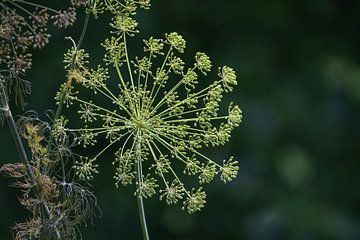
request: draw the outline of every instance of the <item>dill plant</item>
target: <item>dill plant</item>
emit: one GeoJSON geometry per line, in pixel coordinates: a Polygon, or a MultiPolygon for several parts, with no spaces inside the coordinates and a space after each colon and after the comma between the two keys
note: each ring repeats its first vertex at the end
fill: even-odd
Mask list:
{"type": "Polygon", "coordinates": [[[0,172],[15,179],[15,186],[23,191],[19,202],[32,213],[28,221],[15,225],[16,239],[75,239],[80,236],[78,226],[94,216],[97,208],[96,197],[80,184],[78,180],[90,181],[99,170],[97,162],[105,151],[116,148],[113,159],[115,187],[134,184],[144,239],[149,239],[145,217],[143,198],[149,198],[157,194],[168,205],[182,203],[182,209],[190,213],[200,211],[206,203],[206,193],[202,185],[211,182],[218,174],[221,181],[226,183],[237,177],[238,163],[232,156],[221,162],[215,161],[204,154],[203,148],[223,145],[230,140],[232,131],[241,123],[242,112],[236,104],[230,102],[226,115],[219,114],[223,94],[233,91],[237,83],[235,70],[227,66],[217,68],[218,77],[205,87],[199,87],[213,67],[210,58],[203,52],[196,53],[192,64],[186,65],[181,57],[186,47],[186,40],[176,32],[167,33],[161,38],[151,37],[143,41],[144,56],[132,57],[128,43],[138,32],[138,22],[134,19],[138,8],[149,9],[150,0],[71,0],[68,10],[57,10],[25,0],[5,0],[0,3],[1,22],[0,27],[0,122],[6,118],[22,162],[6,164],[0,168],[0,172]],[[32,65],[31,49],[44,48],[49,40],[47,25],[50,18],[57,27],[68,27],[74,23],[76,16],[76,7],[86,7],[86,16],[83,31],[77,44],[70,38],[74,45],[65,55],[64,60],[67,77],[55,98],[59,107],[49,121],[43,121],[34,111],[24,115],[16,124],[8,103],[11,88],[15,90],[15,99],[24,107],[26,102],[24,96],[30,93],[30,82],[22,78],[32,65]],[[112,13],[111,36],[101,44],[105,50],[103,64],[94,69],[89,68],[90,55],[81,48],[90,14],[96,18],[104,12],[112,13]],[[96,144],[101,138],[106,138],[110,143],[95,156],[81,156],[73,152],[72,148],[80,144],[85,148],[96,144]],[[67,118],[61,114],[63,106],[69,107],[73,105],[78,108],[78,114],[85,124],[80,128],[73,128],[67,118]],[[93,94],[101,95],[114,107],[109,107],[93,100],[93,94]],[[197,188],[187,183],[187,175],[195,176],[197,188]],[[21,137],[27,142],[32,157],[28,158],[21,137]],[[82,91],[88,93],[87,97],[79,97],[82,91]],[[116,84],[116,89],[109,87],[116,84]]]}
{"type": "Polygon", "coordinates": [[[206,202],[206,193],[202,185],[210,182],[218,175],[225,184],[236,177],[238,170],[238,162],[232,156],[222,162],[211,160],[201,149],[205,147],[217,147],[229,141],[233,130],[242,122],[242,112],[238,105],[229,103],[227,114],[223,115],[219,114],[223,94],[231,92],[237,84],[235,71],[229,66],[219,67],[217,78],[205,87],[199,89],[199,81],[210,81],[204,79],[213,68],[210,58],[203,52],[196,53],[192,64],[186,65],[181,57],[186,47],[186,40],[176,32],[167,33],[161,38],[151,37],[143,41],[144,56],[132,57],[128,43],[138,32],[138,23],[134,18],[139,8],[147,9],[151,6],[149,0],[128,0],[123,2],[115,0],[93,1],[88,2],[88,13],[100,14],[107,11],[114,15],[110,24],[112,29],[111,36],[101,44],[105,50],[103,64],[94,69],[88,67],[90,55],[75,45],[64,55],[64,62],[67,73],[67,80],[61,87],[55,99],[59,106],[76,107],[80,118],[84,124],[79,128],[72,127],[66,116],[59,116],[55,119],[52,131],[56,139],[71,133],[76,142],[85,148],[96,145],[99,139],[107,138],[109,144],[97,154],[79,159],[74,163],[73,168],[79,178],[88,181],[92,180],[94,174],[98,173],[98,162],[105,151],[116,148],[112,163],[114,167],[114,178],[116,187],[135,184],[134,194],[137,200],[144,239],[149,239],[144,212],[143,198],[149,198],[158,193],[160,200],[164,200],[168,205],[182,203],[182,208],[191,214],[201,210],[206,202]],[[185,184],[183,175],[196,176],[199,187],[190,187],[185,184]],[[102,95],[113,107],[95,101],[92,94],[102,95]],[[109,87],[116,84],[116,89],[109,87]]]}
{"type": "Polygon", "coordinates": [[[57,10],[45,5],[43,5],[26,0],[2,0],[0,3],[0,75],[3,81],[3,86],[11,91],[15,92],[15,98],[16,102],[23,106],[26,104],[25,96],[30,94],[31,86],[31,82],[25,79],[25,74],[32,66],[32,50],[44,48],[49,42],[51,36],[47,29],[50,21],[55,27],[62,28],[66,28],[73,25],[76,19],[76,8],[80,6],[78,2],[68,0],[69,6],[66,10],[57,10]]]}
{"type": "Polygon", "coordinates": [[[71,26],[76,18],[76,8],[85,4],[85,1],[77,0],[68,1],[69,7],[65,10],[56,10],[51,7],[25,0],[2,0],[0,4],[0,123],[6,120],[19,155],[19,162],[11,163],[6,163],[0,167],[0,174],[11,177],[14,182],[11,186],[20,190],[19,202],[29,213],[27,220],[16,224],[13,228],[15,233],[14,238],[18,240],[39,239],[77,239],[80,235],[79,226],[95,216],[97,212],[97,206],[96,197],[87,189],[77,182],[73,175],[67,171],[66,163],[75,156],[71,149],[73,145],[68,136],[52,141],[51,120],[44,121],[33,111],[27,112],[16,122],[12,114],[10,101],[12,93],[14,93],[16,102],[24,108],[26,104],[26,95],[30,94],[31,81],[25,80],[26,73],[32,66],[32,50],[43,48],[49,41],[50,35],[47,30],[48,23],[51,19],[56,27],[63,28],[71,26]],[[22,143],[24,139],[28,146],[22,143]]]}

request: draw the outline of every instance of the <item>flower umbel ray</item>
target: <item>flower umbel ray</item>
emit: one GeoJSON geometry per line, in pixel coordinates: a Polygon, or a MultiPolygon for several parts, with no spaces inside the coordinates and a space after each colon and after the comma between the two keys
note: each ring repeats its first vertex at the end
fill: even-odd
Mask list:
{"type": "Polygon", "coordinates": [[[201,152],[202,147],[214,147],[222,145],[229,141],[233,130],[242,122],[242,111],[235,103],[230,103],[227,115],[218,115],[223,94],[231,92],[237,83],[235,70],[226,66],[218,68],[218,78],[207,86],[199,89],[198,84],[212,69],[211,59],[204,53],[196,52],[193,65],[187,68],[180,56],[186,48],[186,42],[182,36],[174,32],[165,34],[163,39],[151,37],[144,41],[144,56],[132,58],[127,41],[137,33],[137,22],[132,19],[132,14],[126,14],[126,6],[119,6],[111,26],[115,29],[113,35],[102,44],[105,49],[104,61],[107,67],[100,66],[96,69],[86,68],[88,55],[83,51],[69,51],[65,56],[65,64],[69,65],[68,59],[80,59],[76,69],[68,69],[69,75],[74,81],[96,94],[101,94],[113,107],[111,108],[91,100],[80,98],[72,85],[61,91],[68,91],[64,100],[69,105],[79,105],[79,113],[85,124],[83,128],[77,129],[68,128],[65,120],[56,131],[62,131],[75,133],[77,141],[85,147],[96,144],[97,140],[103,136],[109,140],[109,144],[92,159],[83,162],[84,168],[79,161],[75,168],[80,178],[91,179],[93,173],[97,172],[95,163],[110,146],[117,146],[118,150],[115,154],[114,161],[116,186],[125,186],[136,182],[135,194],[148,199],[160,191],[160,199],[165,199],[167,204],[176,204],[181,201],[185,210],[192,214],[204,207],[206,196],[203,187],[191,188],[184,185],[181,175],[197,175],[200,186],[210,182],[218,175],[225,184],[236,177],[238,169],[237,162],[233,157],[222,162],[214,161],[201,152]],[[117,89],[110,88],[109,80],[117,83],[117,89]],[[117,74],[116,79],[110,79],[109,74],[112,70],[117,74]],[[183,171],[178,171],[177,164],[182,165],[183,171]],[[70,54],[82,54],[75,58],[70,54]]]}

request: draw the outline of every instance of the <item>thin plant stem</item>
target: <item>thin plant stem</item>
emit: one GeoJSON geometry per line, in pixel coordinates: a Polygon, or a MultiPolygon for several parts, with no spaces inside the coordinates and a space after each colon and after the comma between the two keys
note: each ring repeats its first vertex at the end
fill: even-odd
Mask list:
{"type": "Polygon", "coordinates": [[[86,33],[89,20],[90,16],[90,13],[87,13],[85,17],[85,19],[81,35],[78,42],[76,47],[77,47],[78,50],[80,48],[86,33]]]}
{"type": "Polygon", "coordinates": [[[149,236],[147,228],[146,219],[145,214],[143,201],[143,197],[139,195],[138,197],[137,195],[137,201],[138,207],[140,218],[141,227],[143,235],[143,239],[145,240],[149,240],[149,236]]]}
{"type": "MultiPolygon", "coordinates": [[[[37,195],[39,195],[43,206],[45,210],[47,215],[50,216],[50,210],[46,203],[42,200],[41,193],[38,183],[31,167],[31,165],[29,161],[23,144],[14,119],[10,108],[7,102],[7,99],[5,99],[2,101],[4,105],[3,109],[5,118],[8,124],[9,128],[17,149],[20,160],[26,165],[27,169],[31,179],[35,185],[37,190],[37,195]]],[[[59,240],[61,239],[61,235],[56,227],[54,228],[56,239],[59,240]]],[[[2,93],[1,93],[4,97],[5,98],[6,94],[3,86],[0,86],[2,93]]]]}
{"type": "MultiPolygon", "coordinates": [[[[87,28],[89,20],[90,14],[91,13],[87,13],[85,19],[81,35],[78,42],[76,46],[76,52],[80,48],[83,40],[86,33],[87,28]]],[[[66,92],[64,89],[64,92],[63,92],[53,120],[57,120],[60,116],[63,106],[64,99],[65,99],[66,92]]],[[[52,145],[54,138],[52,133],[50,136],[50,137],[47,148],[47,153],[50,154],[52,145]]],[[[71,84],[71,82],[69,80],[67,84],[71,84]]]]}
{"type": "Polygon", "coordinates": [[[6,104],[3,111],[4,111],[4,115],[11,133],[12,137],[14,140],[20,160],[27,166],[29,173],[32,176],[34,176],[31,166],[28,159],[19,133],[17,129],[16,124],[11,111],[8,105],[6,104]]]}
{"type": "MultiPolygon", "coordinates": [[[[149,240],[149,236],[147,226],[145,212],[143,200],[141,193],[137,194],[137,202],[140,220],[141,230],[142,230],[143,238],[145,240],[149,240]]],[[[137,157],[135,166],[136,174],[136,182],[137,180],[138,184],[141,184],[142,180],[142,173],[141,160],[140,156],[138,156],[137,157]]],[[[138,149],[141,147],[139,143],[138,143],[136,147],[136,154],[138,155],[138,152],[142,150],[138,149]]]]}

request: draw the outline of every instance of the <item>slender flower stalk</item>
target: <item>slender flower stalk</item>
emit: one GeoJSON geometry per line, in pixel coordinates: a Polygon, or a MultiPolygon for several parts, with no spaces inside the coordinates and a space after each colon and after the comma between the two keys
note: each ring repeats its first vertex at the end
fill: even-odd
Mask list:
{"type": "MultiPolygon", "coordinates": [[[[146,219],[145,212],[144,204],[143,200],[143,196],[139,194],[138,196],[137,194],[137,201],[141,227],[144,240],[149,240],[149,236],[148,232],[146,219]]],[[[141,164],[142,158],[141,160],[141,155],[138,155],[135,163],[136,179],[137,184],[138,184],[142,182],[142,171],[141,173],[142,168],[141,164]]],[[[139,143],[136,147],[137,152],[141,153],[141,146],[139,143]]]]}

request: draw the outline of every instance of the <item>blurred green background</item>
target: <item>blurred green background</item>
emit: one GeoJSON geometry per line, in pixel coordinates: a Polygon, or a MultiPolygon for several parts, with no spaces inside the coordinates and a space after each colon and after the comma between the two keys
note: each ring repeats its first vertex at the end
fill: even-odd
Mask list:
{"type": "MultiPolygon", "coordinates": [[[[328,239],[355,240],[360,238],[360,75],[360,1],[312,0],[295,1],[281,0],[254,1],[231,0],[160,0],[154,1],[150,11],[141,11],[137,18],[140,22],[141,36],[161,36],[164,32],[177,31],[187,40],[188,46],[184,58],[190,63],[196,50],[207,52],[215,65],[230,65],[238,71],[239,84],[235,91],[224,99],[225,105],[234,100],[243,108],[244,123],[235,131],[231,142],[224,147],[212,150],[209,154],[219,161],[233,155],[241,162],[238,179],[224,186],[219,180],[205,187],[208,193],[206,208],[198,214],[188,216],[179,206],[169,207],[155,198],[145,201],[150,234],[153,239],[209,240],[226,239],[273,240],[284,239],[297,240],[328,239]]],[[[83,230],[83,239],[141,239],[135,199],[130,188],[115,189],[111,175],[112,154],[103,157],[102,171],[96,176],[94,187],[103,215],[83,230]]],[[[80,15],[76,26],[65,31],[51,30],[53,35],[52,41],[44,50],[35,52],[33,68],[27,76],[33,83],[33,91],[26,109],[33,109],[40,113],[48,109],[54,109],[53,97],[65,74],[61,63],[63,54],[70,45],[63,38],[68,35],[78,38],[83,19],[80,15]]],[[[16,190],[8,187],[9,179],[0,176],[0,240],[11,239],[10,226],[26,218],[26,213],[18,204],[16,190]]],[[[109,35],[104,25],[108,19],[104,17],[97,21],[91,20],[89,30],[83,46],[100,63],[102,51],[97,44],[109,35]]],[[[6,126],[0,128],[0,163],[17,161],[16,150],[6,126]]],[[[15,114],[22,114],[22,109],[15,109],[15,114]]]]}

